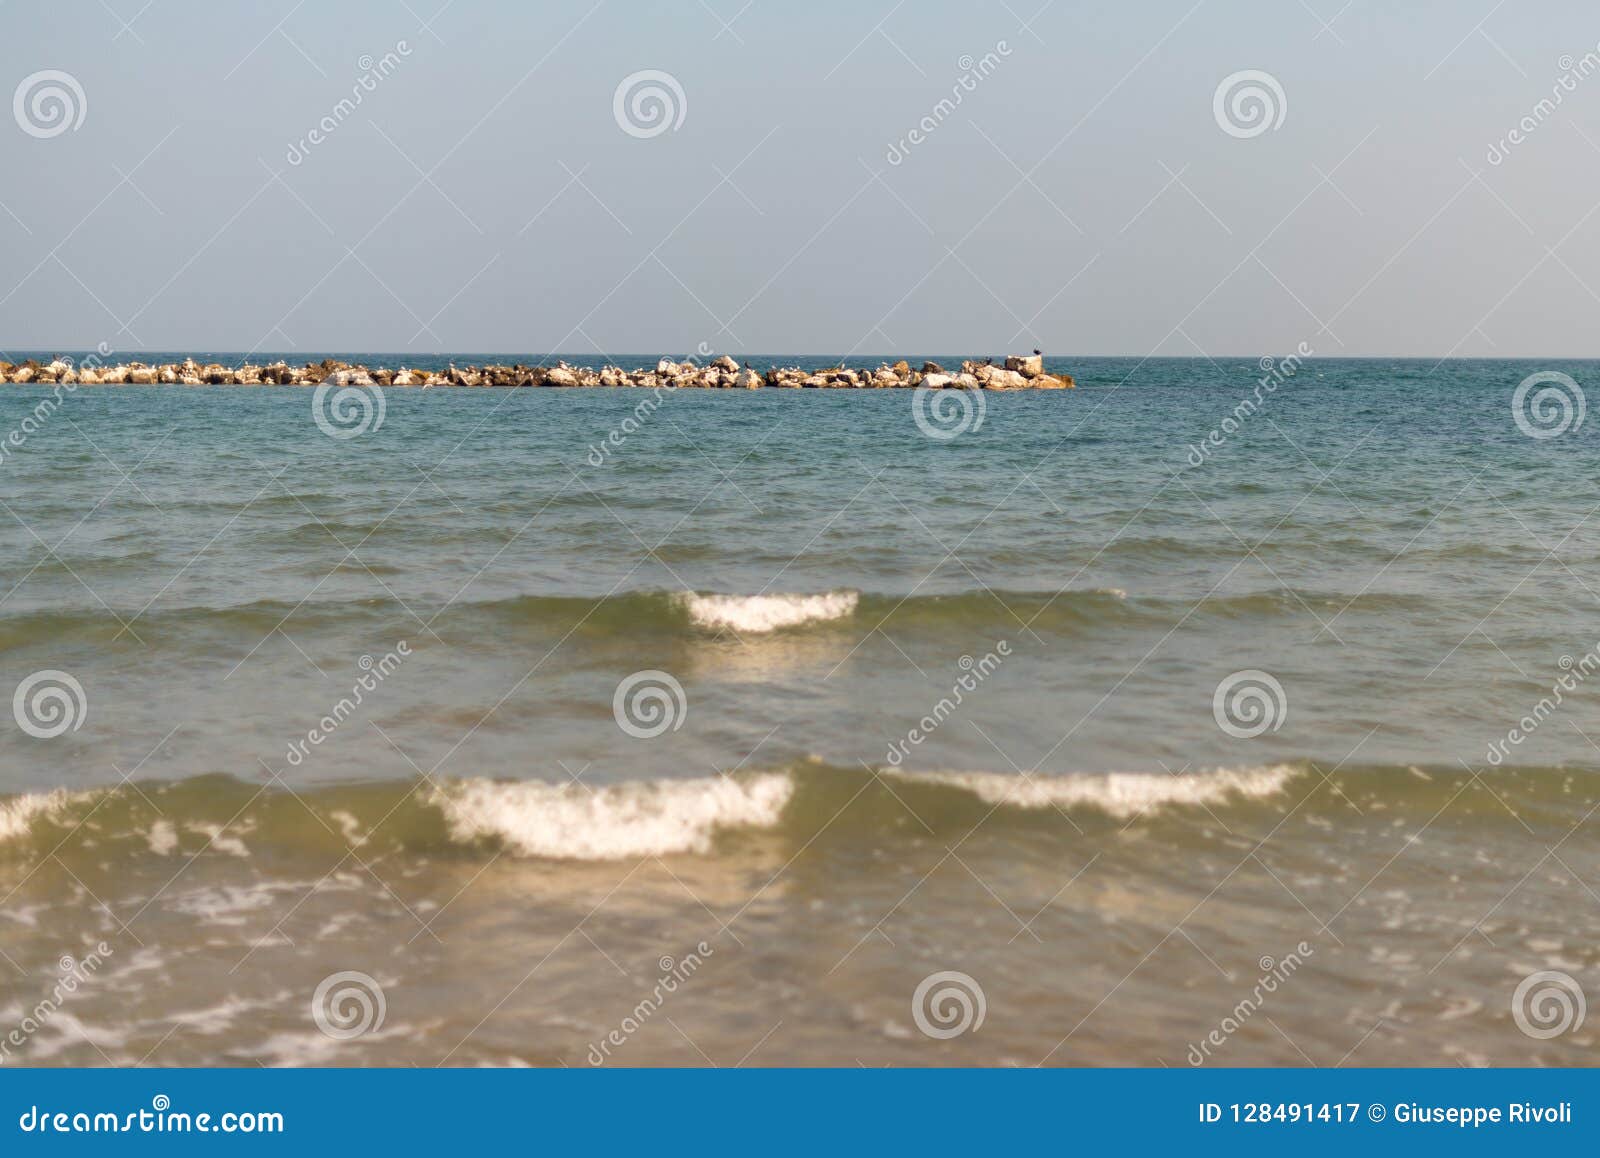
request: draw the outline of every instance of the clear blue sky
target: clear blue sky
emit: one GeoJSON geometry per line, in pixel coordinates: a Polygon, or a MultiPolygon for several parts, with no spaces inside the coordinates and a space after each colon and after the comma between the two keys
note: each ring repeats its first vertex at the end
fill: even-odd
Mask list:
{"type": "Polygon", "coordinates": [[[1554,110],[1534,111],[1600,38],[1592,4],[1463,2],[1107,3],[704,0],[667,4],[479,0],[227,5],[188,0],[12,1],[0,8],[0,96],[43,69],[67,72],[83,91],[83,123],[47,137],[0,118],[0,348],[209,349],[563,351],[594,357],[649,351],[986,353],[1038,345],[1053,353],[1265,354],[1309,344],[1318,354],[1600,355],[1600,73],[1577,79],[1554,110]],[[619,81],[646,68],[669,73],[683,90],[682,124],[652,137],[629,135],[613,115],[619,81]],[[1283,92],[1281,123],[1253,137],[1223,131],[1212,100],[1222,79],[1247,68],[1269,72],[1283,92]],[[352,110],[334,110],[385,52],[399,62],[352,110]],[[934,111],[988,52],[998,64],[951,108],[934,111]],[[1537,125],[1495,165],[1487,155],[1526,116],[1537,125]],[[937,126],[893,165],[886,156],[926,116],[937,126]],[[337,126],[292,165],[287,155],[326,116],[337,126]]]}

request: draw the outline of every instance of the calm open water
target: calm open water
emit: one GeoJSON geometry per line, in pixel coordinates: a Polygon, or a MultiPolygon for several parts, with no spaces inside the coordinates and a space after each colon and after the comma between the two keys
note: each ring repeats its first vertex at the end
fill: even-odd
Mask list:
{"type": "MultiPolygon", "coordinates": [[[[1590,816],[1600,799],[1600,486],[1594,421],[1515,420],[1514,391],[1535,371],[1597,381],[1594,362],[1307,361],[1223,431],[1264,373],[1256,361],[1068,359],[1076,391],[945,397],[931,418],[910,391],[679,391],[638,412],[648,390],[389,390],[354,438],[325,433],[308,388],[81,387],[25,428],[49,388],[0,386],[0,430],[24,433],[0,462],[8,550],[0,558],[0,689],[21,696],[0,735],[0,1025],[22,1024],[62,977],[62,956],[99,955],[92,976],[2,1056],[27,1064],[708,1064],[1095,1064],[1574,1063],[1592,1059],[1592,1026],[1540,1033],[1600,961],[1600,866],[1590,816]]],[[[367,364],[439,366],[450,360],[366,355],[367,364]]]]}

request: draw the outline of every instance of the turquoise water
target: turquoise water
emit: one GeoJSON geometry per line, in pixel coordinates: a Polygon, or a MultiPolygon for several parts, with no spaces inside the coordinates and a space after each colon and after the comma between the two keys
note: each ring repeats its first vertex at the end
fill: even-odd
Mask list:
{"type": "MultiPolygon", "coordinates": [[[[28,737],[4,736],[2,786],[17,789],[104,782],[108,764],[136,762],[188,714],[202,721],[171,740],[166,774],[253,774],[325,690],[347,682],[357,660],[407,639],[418,654],[375,706],[381,726],[431,768],[459,738],[454,720],[495,713],[442,767],[463,775],[527,776],[526,730],[535,719],[546,758],[590,763],[602,779],[733,766],[775,727],[766,755],[876,761],[966,655],[1010,641],[1015,653],[973,705],[974,719],[1018,766],[1061,771],[1311,757],[1337,762],[1371,731],[1361,754],[1385,762],[1479,762],[1519,701],[1596,643],[1594,573],[1600,530],[1584,521],[1597,470],[1593,425],[1539,442],[1513,424],[1509,397],[1531,364],[1314,362],[1197,469],[1187,460],[1261,374],[1254,362],[1089,360],[1063,363],[1081,382],[1073,393],[987,396],[983,427],[942,443],[919,433],[909,393],[676,393],[596,469],[589,451],[631,414],[641,395],[628,391],[388,391],[383,426],[357,439],[329,439],[312,422],[310,390],[83,388],[0,469],[15,544],[0,567],[0,632],[12,670],[69,669],[92,690],[93,717],[38,768],[28,737]],[[694,632],[637,593],[862,593],[854,613],[778,634],[694,632]],[[615,680],[640,666],[682,671],[695,700],[683,729],[644,749],[604,726],[615,680]],[[1284,685],[1291,709],[1280,730],[1245,743],[1219,732],[1210,710],[1217,680],[1243,667],[1269,670],[1284,685]]],[[[919,752],[931,768],[1008,766],[971,726],[944,729],[919,752]]],[[[396,755],[330,746],[303,774],[323,780],[410,772],[396,755]]],[[[1598,754],[1571,726],[1544,728],[1523,747],[1523,762],[1587,762],[1598,754]]],[[[0,393],[0,426],[13,427],[42,391],[19,386],[0,393]]]]}
{"type": "MultiPolygon", "coordinates": [[[[1205,454],[1197,450],[1264,375],[1256,360],[1058,359],[1076,391],[983,395],[982,423],[944,440],[922,432],[911,391],[677,391],[635,420],[645,390],[387,390],[381,426],[344,440],[322,431],[309,388],[80,387],[0,462],[10,548],[0,560],[0,674],[10,689],[41,670],[65,673],[83,689],[58,737],[0,728],[0,850],[7,848],[6,951],[28,971],[92,934],[155,956],[173,1017],[202,990],[231,1031],[173,1037],[173,1060],[426,1062],[580,1061],[660,955],[709,939],[725,971],[682,1016],[735,1056],[781,1017],[768,1060],[1183,1063],[1187,1047],[1234,1004],[1261,957],[1307,938],[1318,951],[1274,1019],[1238,1035],[1225,1062],[1333,1063],[1393,1001],[1381,1061],[1563,1061],[1589,1038],[1532,1039],[1514,1028],[1506,1004],[1517,979],[1540,965],[1593,965],[1593,901],[1565,878],[1600,880],[1579,838],[1543,856],[1585,820],[1600,784],[1595,680],[1536,708],[1600,643],[1599,458],[1593,421],[1535,439],[1514,421],[1513,392],[1536,370],[1594,380],[1594,362],[1307,361],[1205,454]],[[444,1002],[338,1054],[302,1022],[307,993],[330,967],[321,938],[401,994],[425,989],[444,1002]],[[989,979],[990,1026],[951,1043],[903,1033],[916,980],[942,966],[989,979]],[[473,1028],[520,971],[550,952],[539,990],[473,1028]],[[619,970],[570,933],[593,904],[590,932],[619,970]],[[1237,672],[1264,697],[1216,701],[1237,672]]],[[[161,1037],[160,1011],[131,1018],[109,995],[98,1014],[111,1057],[161,1037]]],[[[624,1059],[703,1064],[667,1026],[624,1059]]],[[[18,429],[48,389],[0,387],[0,430],[18,429]]],[[[65,1037],[36,1060],[98,1061],[65,1037]]],[[[443,364],[368,354],[368,364],[443,364]]]]}

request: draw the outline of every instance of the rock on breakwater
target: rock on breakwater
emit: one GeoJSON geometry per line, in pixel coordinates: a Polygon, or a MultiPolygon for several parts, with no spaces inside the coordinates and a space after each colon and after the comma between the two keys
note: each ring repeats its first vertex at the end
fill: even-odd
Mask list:
{"type": "Polygon", "coordinates": [[[724,355],[706,363],[662,359],[653,367],[628,370],[611,364],[595,369],[560,362],[553,366],[502,365],[451,367],[441,371],[366,366],[328,359],[320,363],[291,366],[282,361],[261,365],[199,364],[191,358],[179,363],[78,366],[60,357],[45,364],[33,359],[17,364],[0,361],[0,381],[13,384],[314,386],[326,383],[339,387],[594,387],[755,389],[759,388],[862,389],[899,388],[1012,390],[1073,388],[1072,377],[1045,373],[1041,355],[1006,357],[1003,362],[967,360],[955,372],[929,361],[916,370],[903,360],[868,370],[840,366],[819,370],[778,366],[762,371],[724,355]]]}

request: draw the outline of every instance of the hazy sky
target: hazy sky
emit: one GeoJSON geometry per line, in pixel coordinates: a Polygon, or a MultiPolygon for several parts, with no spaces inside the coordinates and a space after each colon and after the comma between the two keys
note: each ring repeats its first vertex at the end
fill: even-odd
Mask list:
{"type": "Polygon", "coordinates": [[[1055,354],[1265,354],[1308,345],[1319,354],[1600,355],[1600,75],[1600,14],[1592,4],[1349,0],[1145,3],[705,0],[516,3],[485,0],[230,4],[186,0],[12,1],[0,8],[0,95],[18,94],[0,128],[0,349],[51,348],[569,352],[590,358],[648,351],[989,353],[1038,345],[1055,354]],[[643,69],[668,73],[683,93],[666,129],[615,115],[618,84],[643,69]],[[1270,73],[1271,124],[1234,119],[1218,85],[1244,69],[1270,73]],[[29,98],[54,85],[84,115],[55,121],[29,98]],[[388,53],[393,67],[363,90],[358,79],[388,53]]]}

